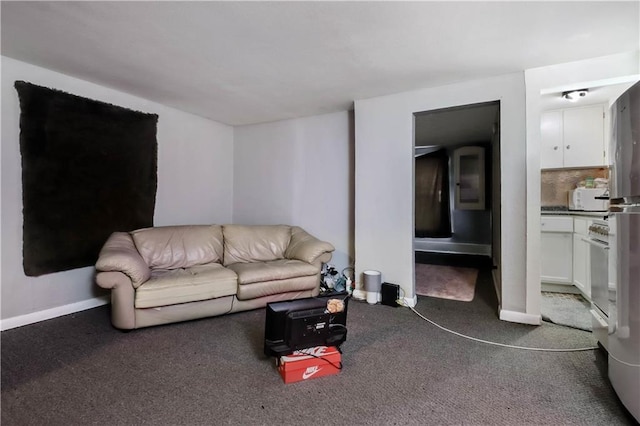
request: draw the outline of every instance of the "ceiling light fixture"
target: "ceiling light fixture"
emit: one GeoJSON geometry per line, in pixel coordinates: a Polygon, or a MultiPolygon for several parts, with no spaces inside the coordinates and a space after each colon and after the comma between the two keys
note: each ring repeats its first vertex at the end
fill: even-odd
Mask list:
{"type": "Polygon", "coordinates": [[[574,102],[578,100],[578,99],[586,96],[588,92],[588,89],[580,89],[578,90],[566,91],[562,93],[562,97],[572,102],[574,102]]]}

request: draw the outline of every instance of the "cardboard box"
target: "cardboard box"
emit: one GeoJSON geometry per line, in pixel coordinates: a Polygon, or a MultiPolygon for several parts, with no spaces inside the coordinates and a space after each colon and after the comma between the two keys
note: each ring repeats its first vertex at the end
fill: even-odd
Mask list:
{"type": "Polygon", "coordinates": [[[341,354],[336,347],[319,346],[294,352],[293,354],[280,357],[278,361],[278,369],[285,383],[292,383],[335,374],[339,372],[342,366],[341,361],[341,354]]]}

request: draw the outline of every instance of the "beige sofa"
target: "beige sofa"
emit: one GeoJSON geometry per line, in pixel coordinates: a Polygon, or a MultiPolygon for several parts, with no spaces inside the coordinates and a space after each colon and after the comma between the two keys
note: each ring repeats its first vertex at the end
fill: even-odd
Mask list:
{"type": "Polygon", "coordinates": [[[116,232],[111,235],[101,250],[96,265],[98,286],[111,290],[112,324],[119,329],[132,329],[225,314],[263,307],[269,302],[316,296],[319,292],[321,266],[330,260],[334,249],[332,245],[317,239],[299,227],[282,225],[249,226],[233,225],[185,225],[141,229],[131,232],[116,232]]]}

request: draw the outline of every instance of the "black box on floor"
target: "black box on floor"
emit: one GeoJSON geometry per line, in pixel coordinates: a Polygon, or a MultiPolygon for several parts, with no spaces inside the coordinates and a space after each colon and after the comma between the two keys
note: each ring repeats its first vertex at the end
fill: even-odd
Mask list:
{"type": "Polygon", "coordinates": [[[400,296],[399,293],[399,285],[385,282],[381,284],[381,304],[395,307],[399,306],[397,302],[400,296]]]}

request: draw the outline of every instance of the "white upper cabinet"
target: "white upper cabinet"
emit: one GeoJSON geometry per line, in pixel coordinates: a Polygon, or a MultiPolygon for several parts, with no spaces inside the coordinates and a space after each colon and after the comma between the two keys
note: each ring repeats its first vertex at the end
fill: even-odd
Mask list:
{"type": "Polygon", "coordinates": [[[604,105],[596,105],[580,108],[568,109],[564,111],[563,129],[564,143],[564,167],[601,166],[605,164],[604,128],[604,105]]]}
{"type": "Polygon", "coordinates": [[[605,113],[606,109],[604,104],[595,105],[544,112],[541,117],[541,168],[582,167],[598,167],[606,165],[605,148],[605,113]]]}
{"type": "Polygon", "coordinates": [[[541,117],[541,168],[560,168],[564,166],[563,151],[563,114],[561,110],[555,111],[544,112],[541,117]]]}

